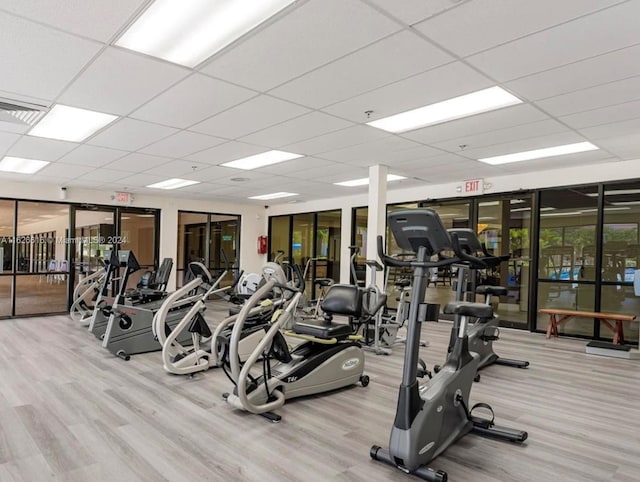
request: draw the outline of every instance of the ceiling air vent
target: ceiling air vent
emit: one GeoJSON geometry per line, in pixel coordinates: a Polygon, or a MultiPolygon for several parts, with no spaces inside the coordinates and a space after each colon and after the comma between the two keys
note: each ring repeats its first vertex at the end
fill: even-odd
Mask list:
{"type": "Polygon", "coordinates": [[[33,126],[47,113],[48,107],[44,106],[11,100],[0,98],[0,121],[9,122],[24,125],[33,126]]]}

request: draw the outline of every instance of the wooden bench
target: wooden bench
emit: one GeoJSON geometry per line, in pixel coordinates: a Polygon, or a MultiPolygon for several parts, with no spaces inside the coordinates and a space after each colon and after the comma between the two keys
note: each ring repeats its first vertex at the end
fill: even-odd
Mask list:
{"type": "Polygon", "coordinates": [[[558,326],[573,317],[577,317],[594,318],[599,320],[613,332],[613,344],[620,345],[624,345],[624,335],[623,322],[630,322],[636,319],[636,315],[604,313],[554,308],[545,308],[538,311],[551,317],[547,328],[546,337],[549,338],[553,335],[558,337],[558,326]],[[559,320],[557,317],[558,315],[562,317],[559,320]],[[615,326],[611,323],[615,322],[615,326]]]}

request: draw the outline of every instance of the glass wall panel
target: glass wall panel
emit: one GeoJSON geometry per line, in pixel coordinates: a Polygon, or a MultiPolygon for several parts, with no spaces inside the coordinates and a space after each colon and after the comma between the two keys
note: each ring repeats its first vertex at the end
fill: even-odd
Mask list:
{"type": "MultiPolygon", "coordinates": [[[[228,260],[230,267],[237,268],[236,263],[237,251],[239,240],[239,232],[240,220],[239,216],[212,214],[210,217],[210,233],[209,268],[214,275],[225,269],[225,264],[222,258],[221,249],[223,250],[228,260]]],[[[233,282],[235,270],[231,269],[228,273],[222,284],[223,286],[233,282]]]]}
{"type": "Polygon", "coordinates": [[[207,254],[206,237],[206,230],[208,214],[204,213],[178,212],[178,250],[176,263],[177,267],[177,285],[182,286],[184,276],[190,262],[195,261],[205,262],[207,254]]]}
{"type": "Polygon", "coordinates": [[[357,282],[359,284],[364,286],[366,282],[366,249],[367,237],[368,215],[368,207],[362,207],[353,209],[353,217],[352,221],[354,232],[353,230],[354,235],[352,245],[358,247],[359,251],[354,261],[357,280],[351,280],[352,283],[357,282]]]}
{"type": "Polygon", "coordinates": [[[6,317],[11,316],[12,302],[12,288],[13,276],[9,275],[0,275],[0,317],[6,317]]]}
{"type": "Polygon", "coordinates": [[[12,261],[13,259],[13,249],[14,245],[13,241],[14,231],[15,201],[9,200],[0,200],[0,274],[4,274],[13,272],[14,266],[12,261]]]}
{"type": "MultiPolygon", "coordinates": [[[[576,310],[595,310],[596,248],[598,193],[598,186],[588,187],[542,191],[540,197],[539,264],[538,303],[537,308],[558,307],[576,310]]],[[[585,320],[580,319],[562,324],[561,332],[573,335],[593,336],[593,319],[585,320]]],[[[538,316],[538,329],[546,329],[546,321],[540,326],[542,317],[538,316]]]]}
{"type": "MultiPolygon", "coordinates": [[[[312,267],[313,271],[313,279],[322,278],[329,278],[337,282],[340,280],[341,240],[341,210],[337,210],[318,213],[317,217],[316,236],[316,246],[315,257],[317,258],[312,267]]],[[[313,299],[319,295],[319,289],[314,285],[313,299]]]]}
{"type": "Polygon", "coordinates": [[[115,209],[75,209],[75,260],[74,260],[76,272],[83,275],[90,274],[103,267],[103,260],[105,251],[113,249],[113,244],[115,232],[115,209]]]}
{"type": "Polygon", "coordinates": [[[46,275],[28,275],[16,275],[15,286],[16,286],[15,315],[32,315],[46,313],[50,313],[65,312],[67,308],[67,275],[53,275],[49,277],[46,275]]]}
{"type": "Polygon", "coordinates": [[[156,260],[156,216],[153,212],[143,213],[126,210],[121,211],[120,235],[114,240],[120,242],[120,249],[133,251],[142,269],[131,275],[128,282],[128,288],[135,288],[143,275],[148,271],[152,271],[157,268],[162,260],[156,260]]]}
{"type": "MultiPolygon", "coordinates": [[[[640,315],[640,293],[635,294],[633,284],[640,255],[640,242],[638,225],[640,221],[640,181],[620,184],[605,185],[604,191],[602,276],[603,284],[601,288],[601,311],[606,312],[640,315]]],[[[638,343],[638,323],[624,323],[625,343],[638,343]]],[[[600,329],[600,337],[606,339],[612,339],[612,332],[601,322],[600,329]]]]}
{"type": "Polygon", "coordinates": [[[278,216],[270,218],[270,234],[269,245],[270,247],[269,260],[274,261],[280,252],[283,253],[283,257],[287,259],[289,258],[291,251],[289,244],[290,234],[290,216],[278,216]]]}
{"type": "MultiPolygon", "coordinates": [[[[291,253],[291,262],[298,265],[303,270],[305,270],[306,264],[314,255],[314,248],[313,244],[314,236],[314,220],[315,216],[312,212],[305,214],[298,214],[293,216],[292,240],[291,253]]],[[[307,270],[305,281],[306,285],[305,290],[308,296],[312,296],[312,284],[313,274],[312,270],[307,270]]]]}

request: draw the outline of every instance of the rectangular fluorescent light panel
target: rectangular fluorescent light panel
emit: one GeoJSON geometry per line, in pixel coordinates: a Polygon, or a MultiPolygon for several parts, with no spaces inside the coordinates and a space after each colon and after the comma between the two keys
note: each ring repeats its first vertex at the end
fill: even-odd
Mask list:
{"type": "Polygon", "coordinates": [[[478,161],[493,165],[498,165],[508,163],[524,161],[577,153],[600,149],[589,142],[581,142],[572,144],[534,150],[486,158],[478,159],[478,161]]]}
{"type": "Polygon", "coordinates": [[[300,195],[297,193],[281,192],[277,192],[275,193],[268,194],[262,195],[249,197],[249,199],[264,200],[269,200],[288,197],[300,195]]]}
{"type": "Polygon", "coordinates": [[[46,166],[50,163],[46,161],[28,159],[6,156],[0,162],[0,171],[27,174],[33,174],[46,166]]]}
{"type": "Polygon", "coordinates": [[[146,187],[150,188],[165,189],[167,190],[176,189],[200,183],[199,181],[187,180],[177,178],[173,178],[147,186],[146,187]]]}
{"type": "Polygon", "coordinates": [[[278,163],[303,157],[303,155],[286,152],[284,151],[272,150],[266,152],[228,162],[220,165],[222,166],[246,170],[250,170],[278,163]]]}
{"type": "Polygon", "coordinates": [[[115,120],[118,116],[58,104],[53,107],[31,130],[28,134],[34,136],[74,142],[80,142],[115,120]]]}
{"type": "MultiPolygon", "coordinates": [[[[369,184],[369,177],[365,178],[347,181],[334,183],[336,185],[350,187],[363,186],[369,184]]],[[[389,182],[399,180],[406,179],[406,177],[392,174],[388,174],[386,179],[388,183],[389,182]]]]}
{"type": "Polygon", "coordinates": [[[389,132],[396,133],[406,132],[412,130],[494,110],[521,103],[522,101],[500,87],[496,86],[433,104],[391,116],[367,123],[369,125],[389,132]]]}
{"type": "Polygon", "coordinates": [[[156,0],[127,30],[117,41],[116,45],[189,67],[194,67],[250,31],[295,1],[293,0],[264,0],[251,2],[234,0],[190,0],[186,1],[166,0],[156,0]]]}

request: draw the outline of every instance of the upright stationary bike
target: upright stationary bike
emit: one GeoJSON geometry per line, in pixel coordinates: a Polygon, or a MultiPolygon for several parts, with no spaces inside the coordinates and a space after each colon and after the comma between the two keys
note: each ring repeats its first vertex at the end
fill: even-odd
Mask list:
{"type": "MultiPolygon", "coordinates": [[[[476,259],[460,250],[455,232],[449,235],[435,211],[426,209],[396,211],[388,215],[388,223],[399,247],[418,253],[415,261],[404,261],[384,255],[382,237],[377,238],[379,255],[385,265],[413,267],[413,286],[408,323],[402,382],[399,391],[396,416],[391,432],[388,450],[374,444],[369,452],[371,457],[432,482],[446,482],[447,472],[432,470],[427,465],[461,437],[472,432],[514,442],[523,442],[527,437],[527,432],[494,426],[493,421],[471,415],[474,407],[469,408],[469,396],[479,361],[479,354],[469,352],[467,330],[468,318],[489,318],[494,315],[491,306],[480,303],[453,302],[446,305],[443,312],[456,315],[459,327],[453,350],[441,370],[420,388],[417,378],[417,366],[421,324],[425,320],[426,306],[424,302],[426,279],[430,268],[446,266],[459,260],[476,261],[476,259]],[[430,256],[446,251],[454,251],[455,258],[430,261],[430,256]]],[[[489,408],[483,403],[481,408],[489,408]]]]}

